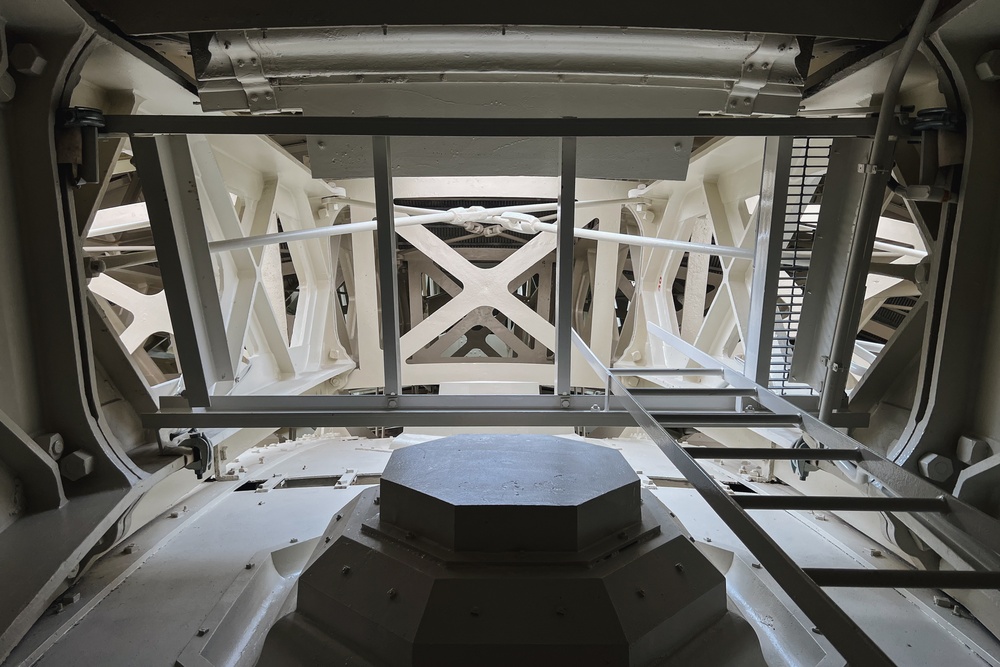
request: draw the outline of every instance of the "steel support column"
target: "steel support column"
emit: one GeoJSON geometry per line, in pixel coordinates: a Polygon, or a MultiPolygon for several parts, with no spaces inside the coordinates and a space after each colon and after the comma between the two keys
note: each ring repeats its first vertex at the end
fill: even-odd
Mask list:
{"type": "Polygon", "coordinates": [[[135,137],[132,142],[135,163],[141,178],[169,312],[182,367],[186,397],[191,406],[208,407],[212,388],[217,382],[233,380],[233,372],[208,241],[196,184],[194,169],[187,137],[183,136],[135,137]]]}
{"type": "Polygon", "coordinates": [[[766,139],[760,198],[757,217],[757,238],[755,252],[745,359],[744,374],[755,382],[765,386],[769,384],[774,332],[774,320],[781,263],[792,145],[792,137],[770,137],[766,139]]]}
{"type": "Polygon", "coordinates": [[[385,395],[398,397],[402,392],[399,328],[397,261],[397,250],[393,200],[390,140],[388,136],[372,136],[373,153],[379,270],[379,282],[381,306],[381,320],[385,395]]]}
{"type": "Polygon", "coordinates": [[[556,372],[555,393],[561,395],[569,395],[571,385],[573,272],[576,186],[576,137],[563,137],[561,143],[561,159],[560,188],[558,202],[558,223],[556,252],[555,313],[555,360],[556,372]]]}

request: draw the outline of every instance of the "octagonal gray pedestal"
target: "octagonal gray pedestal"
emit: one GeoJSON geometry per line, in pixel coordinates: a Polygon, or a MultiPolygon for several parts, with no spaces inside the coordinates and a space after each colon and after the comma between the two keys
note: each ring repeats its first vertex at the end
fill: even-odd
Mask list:
{"type": "Polygon", "coordinates": [[[380,488],[365,490],[328,528],[310,564],[299,578],[295,610],[280,620],[269,633],[258,665],[332,664],[345,665],[663,665],[694,660],[697,664],[764,664],[752,629],[727,611],[725,579],[691,543],[660,502],[642,488],[636,474],[617,450],[548,436],[454,436],[395,451],[386,467],[380,488]]]}

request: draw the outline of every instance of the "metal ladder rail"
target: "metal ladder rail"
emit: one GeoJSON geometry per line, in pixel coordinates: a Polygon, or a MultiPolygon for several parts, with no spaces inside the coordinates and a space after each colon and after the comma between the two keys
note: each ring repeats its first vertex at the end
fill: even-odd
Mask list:
{"type": "Polygon", "coordinates": [[[599,376],[607,382],[608,393],[618,396],[632,417],[716,513],[750,551],[803,612],[815,623],[845,660],[851,664],[878,665],[891,665],[895,664],[882,650],[777,544],[685,450],[631,395],[626,387],[603,365],[577,333],[573,331],[573,343],[599,376]]]}
{"type": "Polygon", "coordinates": [[[902,513],[896,518],[926,541],[934,541],[953,551],[974,571],[1000,572],[1000,532],[997,520],[964,503],[878,454],[850,436],[823,422],[807,411],[754,382],[741,373],[724,365],[712,356],[650,322],[646,323],[650,334],[685,354],[688,358],[704,367],[718,369],[731,386],[757,389],[757,402],[769,411],[798,413],[802,430],[824,445],[826,449],[803,449],[790,451],[809,452],[807,456],[796,457],[808,460],[814,453],[835,450],[854,451],[858,457],[855,463],[860,473],[869,477],[874,485],[889,497],[910,498],[942,498],[948,507],[949,512],[902,513]]]}

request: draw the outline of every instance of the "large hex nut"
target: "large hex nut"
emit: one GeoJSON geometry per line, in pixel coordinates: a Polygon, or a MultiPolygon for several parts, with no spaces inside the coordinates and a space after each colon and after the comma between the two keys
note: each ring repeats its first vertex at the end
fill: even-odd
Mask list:
{"type": "Polygon", "coordinates": [[[996,81],[1000,80],[1000,50],[993,50],[984,54],[976,66],[976,72],[979,78],[984,81],[996,81]]]}
{"type": "Polygon", "coordinates": [[[952,476],[954,469],[951,459],[938,454],[931,453],[924,456],[919,460],[919,467],[924,477],[936,482],[943,482],[947,480],[952,476]]]}
{"type": "Polygon", "coordinates": [[[959,438],[956,450],[956,455],[959,461],[969,465],[973,465],[983,460],[993,454],[989,445],[985,440],[965,436],[959,438]]]}
{"type": "Polygon", "coordinates": [[[94,457],[90,454],[83,451],[77,450],[63,457],[59,464],[62,475],[71,481],[79,480],[92,472],[95,465],[94,457]]]}
{"type": "Polygon", "coordinates": [[[63,454],[64,448],[64,442],[61,435],[57,433],[45,433],[34,438],[37,444],[54,460],[59,460],[63,454]]]}
{"type": "Polygon", "coordinates": [[[29,43],[21,43],[14,46],[10,52],[10,66],[16,71],[27,76],[39,76],[44,70],[47,62],[35,46],[29,43]]]}

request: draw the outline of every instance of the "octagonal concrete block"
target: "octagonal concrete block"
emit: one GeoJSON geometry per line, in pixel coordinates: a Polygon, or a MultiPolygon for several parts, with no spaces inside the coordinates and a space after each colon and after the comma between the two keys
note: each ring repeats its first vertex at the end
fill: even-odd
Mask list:
{"type": "Polygon", "coordinates": [[[381,520],[421,538],[429,539],[451,550],[482,552],[547,552],[578,551],[595,542],[626,530],[641,520],[640,480],[618,450],[552,436],[528,435],[459,435],[395,450],[381,478],[381,520]]]}

